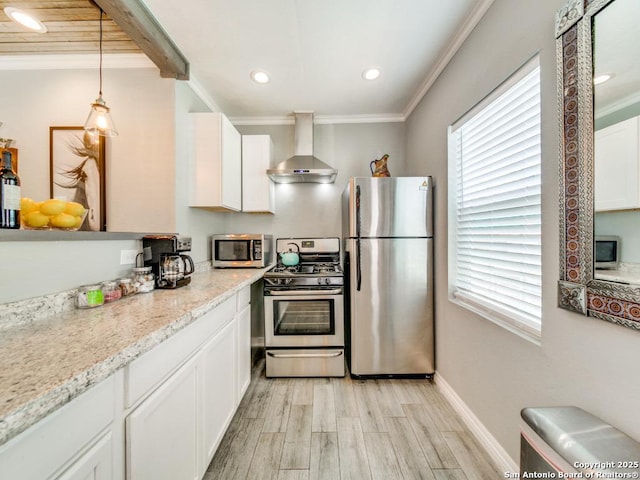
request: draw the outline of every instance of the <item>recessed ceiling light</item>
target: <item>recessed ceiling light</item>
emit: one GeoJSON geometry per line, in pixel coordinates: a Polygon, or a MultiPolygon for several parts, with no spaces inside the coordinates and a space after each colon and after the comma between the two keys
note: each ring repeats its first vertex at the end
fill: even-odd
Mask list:
{"type": "Polygon", "coordinates": [[[22,10],[12,7],[5,7],[4,10],[5,14],[13,21],[23,26],[39,33],[43,33],[47,32],[46,26],[39,20],[34,16],[22,10]]]}
{"type": "Polygon", "coordinates": [[[381,72],[379,68],[375,67],[373,67],[363,71],[362,76],[363,79],[368,80],[373,80],[377,79],[380,75],[381,72]]]}
{"type": "Polygon", "coordinates": [[[269,75],[265,72],[260,70],[256,70],[252,72],[251,73],[251,78],[256,82],[262,84],[269,83],[270,79],[269,75]]]}
{"type": "Polygon", "coordinates": [[[603,74],[595,77],[594,77],[593,81],[594,85],[598,85],[603,83],[611,79],[615,75],[611,74],[603,74]]]}

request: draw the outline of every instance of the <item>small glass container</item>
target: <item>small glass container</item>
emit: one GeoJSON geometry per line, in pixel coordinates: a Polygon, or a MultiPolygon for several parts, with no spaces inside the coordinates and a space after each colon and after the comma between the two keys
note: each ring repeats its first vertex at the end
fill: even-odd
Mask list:
{"type": "Polygon", "coordinates": [[[155,287],[155,276],[150,265],[145,267],[133,267],[133,273],[132,278],[134,286],[136,289],[137,293],[144,293],[151,292],[155,287]]]}
{"type": "Polygon", "coordinates": [[[122,297],[122,292],[117,282],[115,281],[107,281],[102,283],[102,290],[104,298],[104,302],[107,303],[118,300],[122,297]]]}
{"type": "Polygon", "coordinates": [[[76,299],[76,304],[78,308],[92,308],[100,306],[104,304],[104,297],[103,292],[100,285],[96,284],[97,285],[87,285],[79,287],[76,299]]]}
{"type": "Polygon", "coordinates": [[[122,297],[124,297],[132,295],[136,293],[136,291],[135,287],[131,278],[128,278],[124,277],[126,278],[121,278],[118,282],[120,290],[121,290],[122,297]]]}

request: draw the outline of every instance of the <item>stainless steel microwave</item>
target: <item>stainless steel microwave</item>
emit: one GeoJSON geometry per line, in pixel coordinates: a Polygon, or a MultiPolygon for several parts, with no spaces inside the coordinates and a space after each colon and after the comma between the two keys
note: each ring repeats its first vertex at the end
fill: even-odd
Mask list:
{"type": "Polygon", "coordinates": [[[595,269],[618,269],[621,242],[620,237],[616,236],[595,236],[595,269]]]}
{"type": "Polygon", "coordinates": [[[218,268],[262,268],[268,266],[272,261],[272,249],[273,241],[271,235],[257,234],[217,234],[212,236],[212,266],[218,268]]]}

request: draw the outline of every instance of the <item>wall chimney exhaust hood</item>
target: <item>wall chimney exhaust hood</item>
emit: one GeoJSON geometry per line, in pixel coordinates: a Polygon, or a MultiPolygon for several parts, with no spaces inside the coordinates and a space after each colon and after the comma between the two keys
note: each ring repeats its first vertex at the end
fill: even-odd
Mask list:
{"type": "Polygon", "coordinates": [[[313,156],[313,113],[309,112],[294,112],[295,120],[294,143],[295,141],[294,156],[277,164],[274,169],[268,169],[267,173],[272,180],[277,183],[334,183],[337,175],[337,170],[313,156]]]}

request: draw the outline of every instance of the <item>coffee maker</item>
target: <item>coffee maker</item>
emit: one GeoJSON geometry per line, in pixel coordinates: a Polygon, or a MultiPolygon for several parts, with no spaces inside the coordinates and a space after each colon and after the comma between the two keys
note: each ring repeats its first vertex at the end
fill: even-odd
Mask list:
{"type": "Polygon", "coordinates": [[[191,248],[191,237],[170,234],[166,235],[147,235],[142,238],[143,246],[143,254],[145,266],[151,266],[155,277],[156,287],[159,288],[171,289],[181,287],[189,284],[191,280],[190,274],[194,273],[194,266],[192,258],[183,252],[189,252],[191,248]]]}

